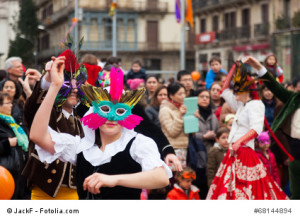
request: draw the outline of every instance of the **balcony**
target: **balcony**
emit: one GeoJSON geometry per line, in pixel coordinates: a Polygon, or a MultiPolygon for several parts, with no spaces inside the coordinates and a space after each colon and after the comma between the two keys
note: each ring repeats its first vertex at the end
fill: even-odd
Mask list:
{"type": "Polygon", "coordinates": [[[234,6],[237,4],[246,3],[249,1],[247,0],[194,0],[193,3],[193,9],[196,14],[202,12],[200,13],[206,12],[212,10],[217,10],[224,9],[224,7],[230,6],[234,6]]]}
{"type": "MultiPolygon", "coordinates": [[[[153,13],[159,13],[168,12],[168,2],[145,1],[136,0],[118,0],[117,3],[117,10],[121,12],[131,12],[129,11],[139,12],[144,13],[142,12],[153,13]]],[[[90,0],[86,1],[81,1],[80,3],[80,7],[86,10],[99,11],[109,11],[112,0],[101,1],[97,0],[90,0]]]]}
{"type": "Polygon", "coordinates": [[[242,26],[244,27],[228,28],[220,32],[219,36],[218,37],[220,41],[224,40],[241,39],[250,38],[251,36],[251,26],[242,26]]]}
{"type": "MultiPolygon", "coordinates": [[[[108,40],[104,41],[86,41],[84,42],[81,50],[84,51],[100,51],[98,50],[105,51],[112,51],[112,40],[108,40]]],[[[120,51],[137,51],[138,49],[138,43],[136,42],[117,42],[117,50],[120,51]]]]}
{"type": "Polygon", "coordinates": [[[269,24],[267,23],[265,24],[255,24],[254,27],[254,36],[257,37],[265,37],[269,35],[269,24]]]}
{"type": "Polygon", "coordinates": [[[68,20],[69,16],[74,10],[74,6],[71,4],[66,7],[54,12],[53,13],[53,14],[49,16],[45,19],[41,21],[42,25],[46,27],[52,26],[53,25],[63,20],[68,20]]]}

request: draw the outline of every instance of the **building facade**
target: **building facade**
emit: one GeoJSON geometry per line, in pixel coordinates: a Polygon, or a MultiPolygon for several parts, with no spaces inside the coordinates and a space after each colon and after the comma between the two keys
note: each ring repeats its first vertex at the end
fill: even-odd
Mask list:
{"type": "Polygon", "coordinates": [[[5,1],[0,1],[0,29],[2,34],[0,36],[0,43],[1,41],[0,48],[0,68],[4,70],[5,59],[6,61],[8,53],[9,47],[9,40],[13,40],[14,39],[16,34],[11,24],[16,23],[18,20],[19,11],[20,9],[18,0],[3,0],[5,1]]]}
{"type": "Polygon", "coordinates": [[[275,35],[279,29],[289,29],[293,15],[300,9],[300,1],[294,0],[194,0],[193,3],[195,15],[196,27],[196,53],[195,58],[196,64],[196,68],[205,73],[209,68],[209,59],[214,55],[220,56],[222,61],[223,68],[227,70],[231,67],[232,61],[236,59],[240,56],[246,56],[251,55],[263,62],[267,54],[271,53],[275,53],[284,71],[284,77],[287,81],[293,77],[291,57],[291,47],[287,45],[286,35],[281,38],[275,35]]]}
{"type": "MultiPolygon", "coordinates": [[[[141,61],[146,70],[151,70],[163,73],[177,73],[180,67],[180,34],[181,26],[177,24],[174,13],[175,9],[175,1],[161,0],[117,0],[117,56],[121,61],[122,67],[126,70],[130,69],[132,61],[137,59],[141,61]]],[[[112,18],[108,13],[112,0],[79,0],[79,38],[83,36],[84,40],[83,46],[81,50],[81,56],[85,53],[92,53],[102,60],[112,55],[112,18]]],[[[66,34],[72,23],[72,19],[74,16],[74,0],[35,0],[38,9],[37,14],[41,24],[45,27],[45,31],[40,32],[39,37],[39,56],[40,60],[48,59],[53,55],[57,55],[62,49],[60,42],[65,38],[66,34]]],[[[194,57],[195,53],[194,48],[194,38],[195,34],[192,30],[186,32],[186,68],[192,71],[195,66],[194,57]]]]}

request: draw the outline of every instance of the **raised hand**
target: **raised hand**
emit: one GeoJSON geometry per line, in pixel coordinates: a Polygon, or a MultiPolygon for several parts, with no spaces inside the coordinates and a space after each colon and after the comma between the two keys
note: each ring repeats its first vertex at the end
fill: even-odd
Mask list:
{"type": "Polygon", "coordinates": [[[65,61],[65,57],[63,56],[64,57],[59,57],[54,60],[50,71],[51,83],[60,87],[61,87],[64,81],[64,73],[65,61]]]}
{"type": "Polygon", "coordinates": [[[261,63],[255,58],[250,56],[247,56],[247,57],[243,59],[243,63],[249,64],[250,65],[257,70],[259,70],[263,67],[261,63]]]}

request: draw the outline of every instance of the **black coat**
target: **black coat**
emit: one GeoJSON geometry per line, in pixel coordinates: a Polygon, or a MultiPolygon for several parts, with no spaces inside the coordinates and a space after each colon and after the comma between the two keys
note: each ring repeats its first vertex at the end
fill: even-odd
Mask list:
{"type": "Polygon", "coordinates": [[[25,164],[25,156],[21,146],[11,147],[8,138],[16,137],[16,136],[13,131],[10,127],[4,120],[0,119],[0,158],[3,157],[3,158],[9,156],[7,155],[15,154],[18,156],[16,157],[9,158],[10,160],[19,161],[17,162],[12,162],[15,166],[13,170],[9,170],[13,177],[15,182],[15,190],[14,194],[12,198],[15,199],[24,199],[25,195],[25,179],[21,174],[25,164]]]}

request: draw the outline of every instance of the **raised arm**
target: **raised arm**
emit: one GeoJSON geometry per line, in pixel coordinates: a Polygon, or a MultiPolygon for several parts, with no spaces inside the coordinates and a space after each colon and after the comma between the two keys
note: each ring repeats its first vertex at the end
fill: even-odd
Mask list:
{"type": "Polygon", "coordinates": [[[260,78],[261,79],[265,80],[264,83],[273,94],[284,103],[295,93],[286,89],[278,82],[276,80],[271,74],[267,72],[267,70],[258,60],[253,57],[249,56],[244,60],[244,63],[247,63],[253,67],[257,70],[258,70],[258,73],[257,73],[260,78]]]}
{"type": "Polygon", "coordinates": [[[54,144],[48,131],[48,127],[50,118],[51,111],[56,97],[63,83],[64,79],[63,70],[64,72],[64,67],[65,57],[59,57],[54,61],[50,72],[51,78],[51,84],[47,94],[44,99],[35,116],[30,130],[30,139],[36,144],[47,151],[53,154],[55,153],[54,144]]]}

